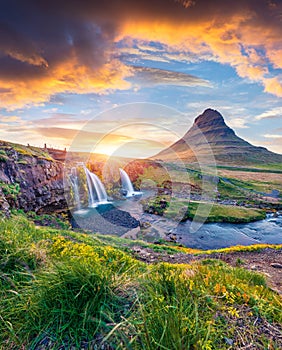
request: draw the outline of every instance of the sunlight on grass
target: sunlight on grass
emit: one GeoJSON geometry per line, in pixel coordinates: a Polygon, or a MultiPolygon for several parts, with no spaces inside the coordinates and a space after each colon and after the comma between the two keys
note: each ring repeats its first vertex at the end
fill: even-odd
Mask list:
{"type": "MultiPolygon", "coordinates": [[[[262,275],[239,268],[233,268],[220,261],[208,259],[190,265],[162,263],[147,265],[131,257],[124,245],[126,240],[112,237],[106,237],[46,228],[37,228],[26,219],[19,216],[8,220],[2,220],[0,228],[0,250],[1,294],[0,309],[1,313],[0,334],[2,349],[57,349],[66,348],[87,349],[102,346],[111,349],[228,349],[227,339],[232,339],[235,346],[242,346],[242,341],[238,334],[237,322],[246,327],[258,317],[268,324],[275,325],[282,322],[281,315],[281,300],[277,294],[269,289],[262,275]]],[[[258,332],[256,340],[259,348],[271,344],[275,350],[279,346],[258,332]]],[[[184,248],[163,246],[163,249],[185,250],[184,248]]],[[[239,247],[235,249],[252,249],[248,247],[239,247]]],[[[248,332],[244,339],[248,342],[248,332]]]]}

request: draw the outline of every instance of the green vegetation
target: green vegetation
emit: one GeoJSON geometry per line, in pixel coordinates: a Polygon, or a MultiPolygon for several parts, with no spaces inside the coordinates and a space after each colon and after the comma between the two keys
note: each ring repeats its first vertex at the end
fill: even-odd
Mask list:
{"type": "MultiPolygon", "coordinates": [[[[51,215],[49,214],[37,214],[32,211],[30,211],[25,214],[24,214],[27,218],[31,220],[37,225],[43,226],[47,226],[51,228],[65,229],[69,229],[70,225],[69,220],[67,214],[56,214],[51,215]]],[[[17,214],[19,213],[19,209],[16,213],[17,214]]]]}
{"type": "Polygon", "coordinates": [[[267,327],[260,329],[255,320],[259,319],[270,327],[279,327],[282,321],[281,300],[277,294],[268,288],[262,275],[239,268],[232,268],[222,262],[210,259],[190,265],[161,263],[153,265],[147,265],[134,259],[129,253],[120,249],[126,240],[107,236],[89,235],[67,231],[36,227],[25,218],[19,215],[9,220],[2,220],[0,228],[0,342],[3,350],[18,349],[86,349],[90,348],[127,349],[229,349],[231,341],[235,349],[253,341],[257,349],[271,348],[278,349],[281,344],[275,343],[267,327]]]}
{"type": "Polygon", "coordinates": [[[282,164],[280,163],[266,164],[262,163],[252,167],[229,166],[217,165],[216,168],[219,169],[225,169],[235,171],[244,171],[253,172],[272,173],[282,173],[282,164]]]}
{"type": "Polygon", "coordinates": [[[20,191],[20,185],[17,183],[13,183],[9,184],[0,181],[0,187],[1,187],[3,192],[5,196],[7,196],[15,200],[16,200],[18,195],[19,195],[20,191]]]}
{"type": "Polygon", "coordinates": [[[191,220],[193,219],[201,221],[206,218],[206,222],[220,222],[241,223],[245,223],[258,220],[261,220],[265,218],[266,214],[264,210],[229,205],[225,205],[209,203],[205,203],[197,201],[189,201],[176,198],[169,198],[169,196],[158,196],[143,202],[144,210],[147,212],[159,215],[163,215],[170,219],[182,220],[184,221],[188,219],[191,220]]]}
{"type": "Polygon", "coordinates": [[[242,200],[246,199],[246,194],[242,188],[239,188],[231,182],[226,182],[220,181],[218,185],[218,191],[222,199],[227,199],[231,198],[235,200],[242,200]]]}
{"type": "MultiPolygon", "coordinates": [[[[1,141],[0,142],[0,162],[2,158],[6,160],[9,159],[8,152],[9,154],[9,150],[13,150],[17,152],[19,155],[25,157],[25,156],[29,156],[38,157],[36,158],[52,161],[53,159],[50,155],[41,149],[37,147],[30,146],[26,146],[19,144],[9,142],[1,141]]],[[[24,159],[20,158],[19,161],[24,161],[24,159]]],[[[24,164],[26,163],[21,163],[24,164]]]]}
{"type": "Polygon", "coordinates": [[[5,151],[6,150],[1,150],[0,148],[0,162],[6,162],[8,159],[8,157],[5,151]]]}
{"type": "Polygon", "coordinates": [[[209,222],[218,222],[243,223],[265,219],[266,215],[265,210],[257,209],[240,207],[228,205],[220,205],[216,204],[212,206],[212,207],[207,220],[209,222]]]}
{"type": "Polygon", "coordinates": [[[223,197],[227,197],[240,199],[244,197],[244,192],[246,197],[246,191],[266,193],[270,193],[273,189],[277,189],[282,192],[282,185],[280,182],[274,183],[276,182],[256,181],[252,180],[244,181],[232,178],[229,178],[226,182],[221,181],[218,186],[218,190],[223,197]]]}

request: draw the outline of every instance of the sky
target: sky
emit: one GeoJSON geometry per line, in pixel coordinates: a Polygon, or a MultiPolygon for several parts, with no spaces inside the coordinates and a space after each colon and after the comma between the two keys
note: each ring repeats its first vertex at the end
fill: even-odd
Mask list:
{"type": "Polygon", "coordinates": [[[131,156],[148,156],[156,153],[185,134],[195,118],[207,108],[217,109],[238,135],[255,145],[263,146],[277,153],[282,153],[282,0],[240,0],[236,1],[216,0],[145,0],[141,1],[121,0],[98,1],[94,0],[0,0],[0,139],[42,147],[46,143],[49,147],[88,150],[109,154],[119,154],[131,156]]]}

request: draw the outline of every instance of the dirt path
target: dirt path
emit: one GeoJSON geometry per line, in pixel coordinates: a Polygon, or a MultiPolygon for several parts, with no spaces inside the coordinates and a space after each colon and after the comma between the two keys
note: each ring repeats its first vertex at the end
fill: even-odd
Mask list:
{"type": "Polygon", "coordinates": [[[174,263],[190,263],[194,261],[210,258],[213,259],[219,259],[233,266],[240,266],[250,270],[264,274],[267,280],[269,287],[278,293],[282,295],[282,249],[277,250],[269,248],[264,249],[260,251],[248,252],[215,253],[211,254],[205,254],[197,255],[180,253],[172,254],[165,252],[157,252],[149,248],[145,248],[138,246],[134,246],[132,249],[136,258],[147,263],[165,262],[174,263]]]}

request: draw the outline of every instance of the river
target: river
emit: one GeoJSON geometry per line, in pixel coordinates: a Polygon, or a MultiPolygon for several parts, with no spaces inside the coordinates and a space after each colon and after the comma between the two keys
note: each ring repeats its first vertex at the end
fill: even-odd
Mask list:
{"type": "Polygon", "coordinates": [[[215,249],[238,245],[243,245],[260,244],[264,243],[269,244],[282,244],[282,216],[275,217],[270,215],[264,220],[243,224],[217,223],[211,223],[203,224],[195,233],[190,233],[191,222],[180,223],[175,230],[175,233],[179,242],[188,247],[202,249],[215,249]]]}
{"type": "Polygon", "coordinates": [[[80,227],[86,229],[96,232],[115,234],[122,236],[136,226],[134,219],[146,224],[146,228],[137,233],[138,237],[150,241],[168,237],[172,235],[176,238],[176,241],[188,247],[207,250],[208,249],[215,249],[238,245],[267,244],[282,244],[282,214],[276,216],[269,214],[266,219],[245,224],[217,223],[210,223],[202,224],[195,232],[189,221],[178,223],[160,216],[143,213],[142,206],[139,201],[133,200],[119,201],[112,204],[109,208],[110,212],[102,218],[100,213],[92,209],[88,209],[88,215],[75,215],[75,219],[80,227]],[[124,214],[131,213],[133,221],[124,214]]]}

